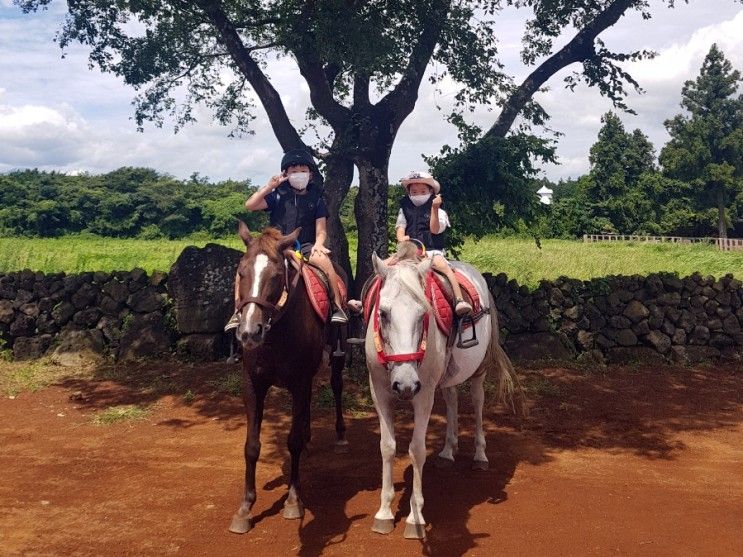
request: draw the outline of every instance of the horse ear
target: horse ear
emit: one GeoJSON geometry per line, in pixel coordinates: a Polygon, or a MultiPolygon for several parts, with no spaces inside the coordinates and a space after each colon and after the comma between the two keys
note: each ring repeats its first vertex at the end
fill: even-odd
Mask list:
{"type": "Polygon", "coordinates": [[[417,265],[418,270],[421,276],[426,276],[430,270],[432,266],[432,258],[425,256],[423,258],[417,265]]]}
{"type": "Polygon", "coordinates": [[[372,257],[373,266],[377,274],[383,277],[387,276],[388,269],[387,265],[381,258],[380,259],[374,251],[372,257]]]}
{"type": "Polygon", "coordinates": [[[238,220],[239,224],[238,225],[238,233],[240,237],[243,241],[246,246],[248,246],[252,240],[248,226],[241,220],[238,220]]]}
{"type": "Polygon", "coordinates": [[[292,246],[296,242],[299,235],[301,231],[301,227],[294,229],[294,231],[288,235],[282,237],[279,241],[278,248],[279,246],[279,251],[283,251],[283,250],[292,246]]]}

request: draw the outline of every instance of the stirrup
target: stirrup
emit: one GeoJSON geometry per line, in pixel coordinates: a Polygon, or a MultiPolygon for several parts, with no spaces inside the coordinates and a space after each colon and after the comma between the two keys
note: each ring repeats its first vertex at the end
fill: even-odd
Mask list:
{"type": "Polygon", "coordinates": [[[236,310],[228,321],[224,328],[224,332],[228,332],[231,330],[235,329],[239,326],[240,322],[240,318],[239,314],[236,310]]]}
{"type": "Polygon", "coordinates": [[[466,349],[479,345],[479,340],[477,339],[476,326],[473,316],[471,314],[464,316],[459,319],[458,335],[457,348],[466,349]],[[471,327],[472,333],[470,339],[463,339],[463,333],[464,329],[467,324],[471,327]]]}
{"type": "Polygon", "coordinates": [[[331,320],[332,323],[343,324],[348,322],[348,318],[342,308],[336,307],[332,315],[331,320]]]}

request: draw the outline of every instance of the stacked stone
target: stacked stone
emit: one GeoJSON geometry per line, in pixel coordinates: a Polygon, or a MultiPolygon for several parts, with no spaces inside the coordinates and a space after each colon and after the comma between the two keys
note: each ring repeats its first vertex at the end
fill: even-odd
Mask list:
{"type": "Polygon", "coordinates": [[[743,353],[743,289],[739,280],[730,275],[717,279],[696,274],[683,279],[667,272],[646,276],[613,276],[585,281],[561,277],[554,281],[542,281],[537,289],[532,292],[503,275],[485,276],[496,302],[507,349],[516,359],[563,359],[572,354],[587,362],[608,360],[619,363],[672,360],[678,362],[695,362],[720,358],[739,359],[743,353]]]}
{"type": "Polygon", "coordinates": [[[0,336],[6,349],[12,349],[13,357],[18,360],[36,358],[50,352],[63,364],[65,359],[64,354],[85,352],[91,355],[113,354],[122,359],[167,353],[172,343],[172,332],[166,322],[167,296],[165,288],[166,275],[157,271],[150,277],[142,268],[127,272],[90,272],[73,275],[36,273],[28,270],[0,275],[0,336]]]}

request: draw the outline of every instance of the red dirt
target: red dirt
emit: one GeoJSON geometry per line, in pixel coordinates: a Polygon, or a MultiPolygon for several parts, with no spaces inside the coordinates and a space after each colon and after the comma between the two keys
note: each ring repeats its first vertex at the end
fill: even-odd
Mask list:
{"type": "MultiPolygon", "coordinates": [[[[469,405],[463,402],[461,451],[453,470],[441,471],[427,463],[424,476],[428,538],[424,543],[403,539],[403,521],[386,537],[369,530],[379,503],[380,471],[376,415],[349,419],[350,454],[334,456],[331,412],[315,410],[312,454],[303,461],[303,487],[307,512],[303,521],[285,521],[281,516],[284,482],[282,471],[288,427],[283,395],[272,394],[264,426],[263,445],[257,480],[256,527],[243,537],[226,531],[242,491],[244,422],[237,398],[211,396],[205,386],[187,406],[181,396],[148,394],[135,385],[99,380],[74,381],[0,401],[0,555],[393,555],[420,553],[427,555],[553,555],[558,554],[743,555],[743,428],[741,371],[729,366],[702,370],[615,369],[604,375],[588,375],[558,368],[524,372],[531,389],[531,416],[520,428],[513,418],[491,409],[486,420],[490,472],[470,472],[472,445],[469,405]],[[95,426],[90,415],[104,407],[144,400],[155,403],[153,411],[144,421],[95,426]]],[[[411,475],[406,452],[410,434],[405,413],[400,413],[396,474],[398,517],[405,517],[411,475]]],[[[430,429],[429,450],[437,450],[445,432],[440,401],[430,429]]],[[[178,364],[156,364],[159,373],[180,374],[178,364]]]]}

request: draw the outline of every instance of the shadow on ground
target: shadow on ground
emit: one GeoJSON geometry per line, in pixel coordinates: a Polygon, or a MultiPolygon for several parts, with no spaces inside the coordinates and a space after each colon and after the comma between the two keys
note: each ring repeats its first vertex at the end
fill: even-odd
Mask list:
{"type": "MultiPolygon", "coordinates": [[[[461,426],[460,453],[452,469],[436,470],[430,457],[424,472],[425,515],[432,528],[421,548],[425,554],[438,555],[445,548],[449,555],[460,555],[477,546],[477,540],[492,534],[468,531],[471,509],[484,503],[496,505],[508,500],[508,485],[521,462],[537,465],[549,461],[554,452],[588,447],[608,451],[627,451],[652,459],[674,459],[685,447],[678,437],[681,432],[733,428],[739,423],[743,381],[740,364],[694,369],[674,367],[635,367],[611,368],[600,374],[560,367],[519,370],[529,399],[530,416],[522,421],[491,405],[486,416],[490,471],[471,472],[470,461],[473,450],[471,408],[465,391],[460,401],[461,426]]],[[[176,362],[147,362],[101,366],[90,379],[69,379],[61,382],[80,409],[94,411],[125,404],[149,405],[170,396],[177,405],[191,406],[188,417],[159,420],[157,426],[185,429],[217,419],[228,431],[246,426],[239,392],[238,366],[222,364],[191,364],[176,362]]],[[[377,420],[373,412],[347,418],[351,456],[339,458],[331,452],[334,435],[331,409],[314,406],[313,448],[302,464],[304,499],[313,516],[298,525],[299,555],[314,556],[345,540],[351,526],[360,519],[367,529],[377,508],[369,508],[367,514],[346,516],[347,503],[361,491],[378,492],[381,484],[377,420]]],[[[262,440],[261,463],[282,464],[287,456],[286,441],[290,419],[290,399],[285,392],[273,389],[267,401],[265,421],[273,426],[262,440]]],[[[429,454],[433,457],[444,437],[443,401],[437,401],[429,432],[429,454]]],[[[399,458],[405,458],[411,434],[411,414],[401,405],[397,433],[399,458]]],[[[399,523],[406,515],[412,471],[409,465],[395,490],[404,492],[396,515],[399,523]]],[[[258,489],[264,491],[285,490],[285,479],[280,474],[258,489]]],[[[281,512],[283,497],[256,517],[256,523],[281,512]]],[[[364,387],[347,381],[352,398],[360,396],[364,387]]],[[[326,389],[327,374],[320,374],[318,390],[326,389]]]]}

